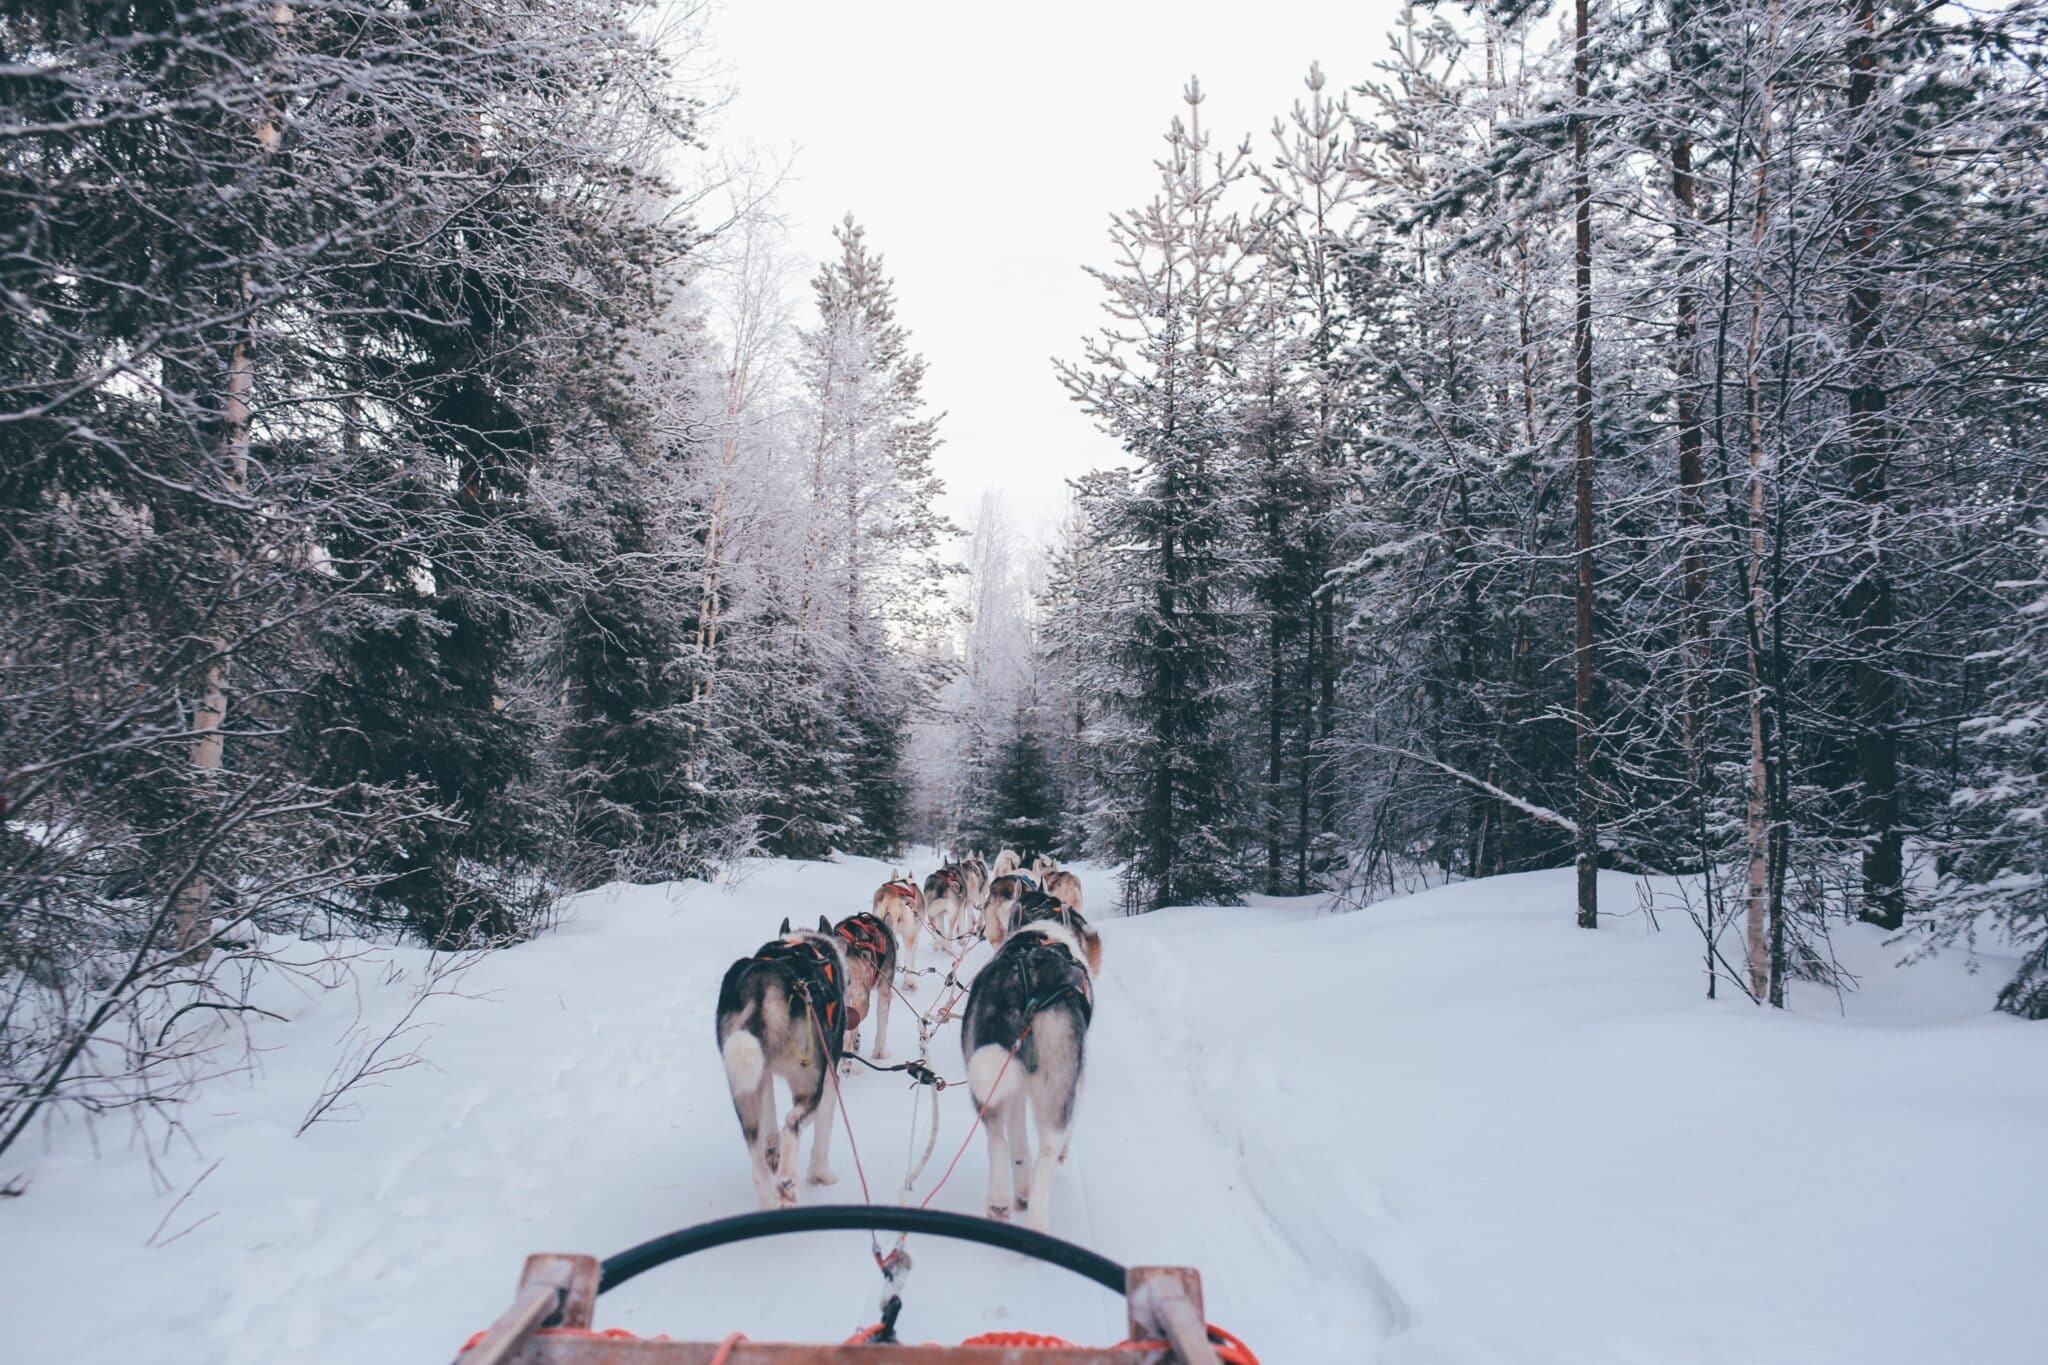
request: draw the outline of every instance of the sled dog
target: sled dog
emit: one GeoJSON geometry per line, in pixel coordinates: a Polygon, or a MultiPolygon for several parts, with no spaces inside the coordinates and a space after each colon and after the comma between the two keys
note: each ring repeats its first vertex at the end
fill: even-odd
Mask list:
{"type": "Polygon", "coordinates": [[[827,1090],[844,1048],[846,962],[841,940],[823,916],[816,931],[792,931],[786,918],[779,937],[730,967],[722,982],[716,1016],[716,1036],[734,1105],[749,1151],[757,1195],[763,1208],[797,1203],[796,1173],[801,1129],[816,1119],[808,1178],[812,1184],[833,1184],[836,1178],[828,1166],[834,1107],[827,1090]],[[778,1134],[773,1083],[778,1076],[789,1086],[791,1106],[778,1134]]]}
{"type": "Polygon", "coordinates": [[[874,893],[871,910],[893,933],[899,952],[899,963],[910,976],[904,981],[904,990],[915,990],[917,985],[915,977],[917,947],[926,910],[924,894],[910,873],[906,871],[883,885],[874,893]]]}
{"type": "Polygon", "coordinates": [[[1077,910],[1049,893],[1028,889],[1012,905],[1000,936],[990,940],[998,944],[1011,935],[1047,924],[1054,924],[1073,936],[1085,959],[1091,978],[1101,975],[1102,947],[1099,934],[1077,910]]]}
{"type": "Polygon", "coordinates": [[[969,880],[966,873],[958,864],[940,867],[925,880],[922,891],[926,908],[926,920],[939,935],[949,939],[957,936],[966,922],[971,905],[969,880]]]}
{"type": "Polygon", "coordinates": [[[1078,876],[1068,869],[1057,869],[1047,874],[1043,879],[1043,886],[1046,893],[1062,901],[1069,909],[1078,912],[1082,909],[1082,887],[1078,876]]]}
{"type": "Polygon", "coordinates": [[[1027,1214],[1031,1226],[1045,1232],[1049,1225],[1049,1198],[1056,1165],[1064,1159],[1070,1141],[1083,1066],[1085,1037],[1092,1015],[1092,980],[1080,942],[1056,917],[1027,924],[1010,935],[994,959],[978,974],[971,990],[963,1026],[963,1047],[971,1094],[981,1113],[989,1147],[988,1216],[1007,1220],[1013,1207],[1027,1214]],[[1036,1122],[1035,1157],[1029,1128],[1036,1122]]]}
{"type": "Polygon", "coordinates": [[[1022,865],[1020,855],[1013,849],[1005,847],[999,852],[991,868],[991,878],[995,879],[1014,873],[1022,865]]]}
{"type": "Polygon", "coordinates": [[[852,1070],[851,1056],[861,1051],[860,1025],[872,1012],[875,1022],[873,1058],[878,1062],[887,1059],[887,1026],[896,968],[896,939],[886,922],[871,913],[861,912],[841,920],[832,930],[842,942],[842,953],[847,963],[846,986],[846,1029],[841,1073],[846,1074],[852,1070]]]}
{"type": "Polygon", "coordinates": [[[1007,874],[997,876],[989,883],[989,890],[982,909],[984,935],[992,945],[999,945],[1007,932],[1011,915],[1018,902],[1024,895],[1041,889],[1034,878],[1022,871],[1013,871],[1007,874]]]}
{"type": "Polygon", "coordinates": [[[1059,862],[1048,854],[1039,853],[1033,855],[1029,862],[1029,870],[1041,883],[1052,873],[1059,869],[1059,862]]]}
{"type": "Polygon", "coordinates": [[[990,876],[988,865],[978,854],[971,854],[957,864],[968,882],[969,909],[978,911],[987,899],[990,876]]]}

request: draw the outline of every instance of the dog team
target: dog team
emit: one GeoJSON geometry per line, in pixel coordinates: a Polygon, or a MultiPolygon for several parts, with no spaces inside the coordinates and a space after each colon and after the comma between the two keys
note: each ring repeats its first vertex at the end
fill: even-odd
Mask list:
{"type": "Polygon", "coordinates": [[[832,1185],[829,1150],[837,1103],[829,1088],[861,1048],[861,1025],[873,1018],[873,1061],[887,1060],[887,1026],[892,995],[917,989],[917,951],[924,931],[951,945],[984,938],[997,952],[972,981],[963,1018],[962,1049],[970,1094],[987,1137],[989,1157],[988,1216],[1007,1220],[1013,1208],[1043,1232],[1054,1171],[1069,1149],[1101,954],[1100,937],[1083,917],[1081,880],[1050,857],[1036,856],[1027,865],[1016,851],[1004,848],[991,866],[975,855],[941,867],[919,884],[906,873],[876,889],[870,909],[834,923],[822,915],[815,930],[794,930],[786,918],[777,937],[730,967],[722,981],[716,1015],[716,1038],[749,1156],[757,1195],[763,1208],[796,1204],[799,1138],[807,1126],[814,1132],[808,1180],[832,1185]],[[774,1082],[779,1078],[789,1090],[790,1108],[778,1127],[774,1082]]]}

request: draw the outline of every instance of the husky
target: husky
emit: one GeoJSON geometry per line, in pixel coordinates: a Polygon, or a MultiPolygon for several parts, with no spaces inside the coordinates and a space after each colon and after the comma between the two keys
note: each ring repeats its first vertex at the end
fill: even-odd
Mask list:
{"type": "Polygon", "coordinates": [[[1028,866],[1030,873],[1042,883],[1051,873],[1059,870],[1059,862],[1048,854],[1037,853],[1030,858],[1028,866]]]}
{"type": "Polygon", "coordinates": [[[861,1044],[860,1025],[872,1010],[876,1021],[873,1060],[882,1061],[887,1059],[887,1026],[896,968],[896,938],[885,921],[870,913],[862,912],[843,919],[832,930],[842,942],[842,954],[846,961],[846,1029],[841,1074],[852,1072],[852,1056],[859,1054],[861,1044]]]}
{"type": "Polygon", "coordinates": [[[925,912],[925,897],[911,874],[906,871],[877,889],[872,900],[872,914],[888,926],[898,946],[903,970],[908,974],[903,989],[915,991],[917,984],[915,976],[917,947],[925,912]]]}
{"type": "Polygon", "coordinates": [[[1102,946],[1099,934],[1075,908],[1047,892],[1027,889],[1012,905],[1000,931],[990,940],[998,946],[1011,935],[1051,923],[1072,935],[1086,961],[1091,978],[1101,976],[1102,946]]]}
{"type": "Polygon", "coordinates": [[[1044,888],[1040,878],[1020,867],[1007,874],[996,877],[990,882],[987,895],[983,902],[984,935],[993,943],[999,943],[1002,931],[1007,925],[1012,911],[1021,897],[1028,893],[1042,892],[1044,888]]]}
{"type": "Polygon", "coordinates": [[[1057,898],[1073,911],[1079,912],[1082,908],[1082,885],[1077,875],[1067,869],[1057,869],[1048,873],[1043,879],[1043,887],[1046,893],[1057,898]]]}
{"type": "Polygon", "coordinates": [[[722,982],[716,1016],[716,1034],[734,1105],[750,1154],[754,1183],[763,1209],[797,1203],[796,1168],[802,1127],[816,1119],[808,1179],[812,1184],[829,1185],[837,1181],[828,1164],[834,1110],[825,1093],[843,1053],[847,968],[843,945],[827,918],[820,918],[818,931],[792,931],[786,918],[779,937],[730,967],[722,982]],[[777,1135],[774,1083],[778,1076],[790,1087],[791,1108],[777,1135]]]}
{"type": "Polygon", "coordinates": [[[1007,932],[1011,915],[1022,896],[1041,890],[1036,880],[1026,873],[1019,870],[995,877],[989,884],[989,890],[982,907],[984,935],[992,945],[999,945],[1007,932]]]}
{"type": "Polygon", "coordinates": [[[927,923],[942,937],[951,937],[955,931],[955,924],[966,914],[967,884],[964,873],[955,865],[948,864],[936,870],[925,879],[922,889],[927,923]]]}
{"type": "Polygon", "coordinates": [[[1056,1165],[1065,1159],[1072,1132],[1093,1001],[1091,975],[1078,937],[1055,918],[1030,923],[1010,934],[997,956],[975,977],[963,1025],[963,1047],[971,1094],[980,1111],[989,1146],[988,1216],[1007,1220],[1013,1207],[1027,1214],[1031,1226],[1042,1232],[1049,1229],[1049,1198],[1056,1165]],[[1038,1146],[1033,1160],[1029,1119],[1035,1120],[1038,1146]]]}
{"type": "Polygon", "coordinates": [[[990,877],[988,865],[978,854],[970,854],[957,864],[968,883],[969,909],[978,911],[987,899],[990,877]]]}
{"type": "Polygon", "coordinates": [[[1017,871],[1023,865],[1020,856],[1014,849],[1005,847],[998,854],[990,870],[991,879],[997,879],[1017,871]]]}

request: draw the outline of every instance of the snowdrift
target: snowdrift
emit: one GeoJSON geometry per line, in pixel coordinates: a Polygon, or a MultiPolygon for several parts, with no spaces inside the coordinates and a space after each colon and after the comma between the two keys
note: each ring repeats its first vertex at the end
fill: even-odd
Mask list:
{"type": "MultiPolygon", "coordinates": [[[[2036,1302],[2048,1251],[2048,1028],[1990,1013],[1999,972],[1970,975],[1959,957],[1902,969],[1875,931],[1847,930],[1836,946],[1864,988],[1844,998],[1803,986],[1784,1015],[1702,998],[1693,933],[1682,917],[1618,916],[1595,934],[1571,926],[1569,872],[1458,884],[1337,917],[1306,903],[1181,910],[1104,924],[1107,952],[1075,1149],[1054,1201],[1055,1232],[1120,1260],[1200,1266],[1212,1316],[1253,1343],[1267,1361],[2017,1362],[2041,1357],[2036,1302]]],[[[753,863],[738,886],[615,887],[583,897],[557,933],[490,958],[424,1011],[429,1064],[394,1073],[295,1139],[347,1029],[401,1013],[410,993],[366,970],[361,990],[294,998],[287,1023],[262,1025],[259,1072],[205,1088],[185,1115],[186,1137],[143,1151],[116,1124],[53,1126],[7,1160],[29,1189],[0,1205],[0,1356],[25,1362],[436,1362],[504,1305],[528,1250],[611,1252],[670,1228],[750,1207],[752,1187],[711,1038],[720,973],[781,921],[864,909],[882,865],[753,863]]],[[[835,1339],[872,1316],[877,1280],[861,1237],[740,1246],[650,1275],[600,1302],[598,1321],[637,1330],[835,1339]]],[[[1002,1253],[919,1245],[903,1326],[912,1341],[1017,1326],[1106,1343],[1122,1335],[1121,1305],[1100,1290],[1002,1253]]],[[[859,1072],[845,1083],[852,1130],[873,1197],[889,1200],[924,1143],[924,1097],[898,1077],[859,1072]]],[[[986,1179],[978,1136],[934,1206],[975,1213],[986,1179]]],[[[970,1131],[965,1089],[945,1092],[940,1146],[919,1198],[970,1131]]],[[[839,1183],[807,1200],[861,1198],[844,1127],[833,1144],[839,1183]]],[[[943,1075],[962,1075],[955,1024],[933,1054],[943,1075]]],[[[1637,906],[1634,882],[1614,875],[1601,888],[1610,907],[1637,906]]],[[[898,1011],[892,1050],[914,1051],[913,1022],[898,1011]]]]}

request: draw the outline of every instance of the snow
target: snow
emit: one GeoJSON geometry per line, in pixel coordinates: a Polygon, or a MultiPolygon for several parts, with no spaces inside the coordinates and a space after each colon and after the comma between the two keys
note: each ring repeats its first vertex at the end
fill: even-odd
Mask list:
{"type": "MultiPolygon", "coordinates": [[[[1126,1262],[1192,1263],[1203,1270],[1211,1317],[1249,1339],[1267,1361],[2004,1362],[2039,1358],[2038,1277],[2047,1260],[2048,1028],[1990,1013],[2001,963],[1973,976],[1955,955],[1897,969],[1906,948],[1864,929],[1837,930],[1836,947],[1864,988],[1847,996],[1799,986],[1787,1014],[1701,999],[1695,936],[1681,915],[1617,917],[1595,934],[1572,927],[1569,871],[1454,884],[1343,916],[1287,901],[1111,921],[1075,1149],[1053,1195],[1054,1231],[1126,1262]]],[[[189,1108],[186,1138],[147,1154],[114,1126],[56,1125],[0,1164],[29,1188],[0,1206],[0,1310],[10,1362],[438,1361],[504,1306],[528,1250],[613,1252],[668,1229],[751,1207],[752,1186],[712,1040],[712,1007],[722,969],[778,925],[862,909],[884,866],[845,864],[752,863],[738,886],[614,887],[582,898],[556,933],[482,961],[452,997],[426,1004],[428,1064],[386,1076],[344,1115],[292,1137],[358,1011],[355,992],[294,996],[284,1023],[261,1025],[259,1074],[210,1084],[189,1108]]],[[[653,1272],[600,1302],[599,1323],[678,1334],[835,1339],[873,1318],[877,1278],[863,1237],[824,1235],[724,1249],[653,1272]]],[[[913,1238],[906,1334],[939,1341],[1002,1325],[1112,1342],[1123,1328],[1116,1298],[1063,1272],[981,1248],[913,1238]]],[[[859,1071],[845,1093],[870,1187],[886,1200],[924,1143],[901,1078],[859,1071]]],[[[987,1175],[977,1135],[935,1206],[974,1213],[987,1175]]],[[[409,990],[366,970],[360,1008],[371,1026],[403,1014],[409,990]]],[[[965,1089],[943,1095],[944,1129],[921,1196],[968,1133],[965,1089]]],[[[843,1127],[833,1146],[839,1185],[805,1198],[860,1198],[843,1127]]],[[[961,1076],[955,1024],[934,1050],[941,1074],[961,1076]]],[[[1605,877],[1604,903],[1635,908],[1634,880],[1605,877]]],[[[912,1020],[896,1011],[894,1049],[911,1049],[912,1020]]],[[[416,974],[425,956],[398,950],[391,960],[416,974]]]]}

